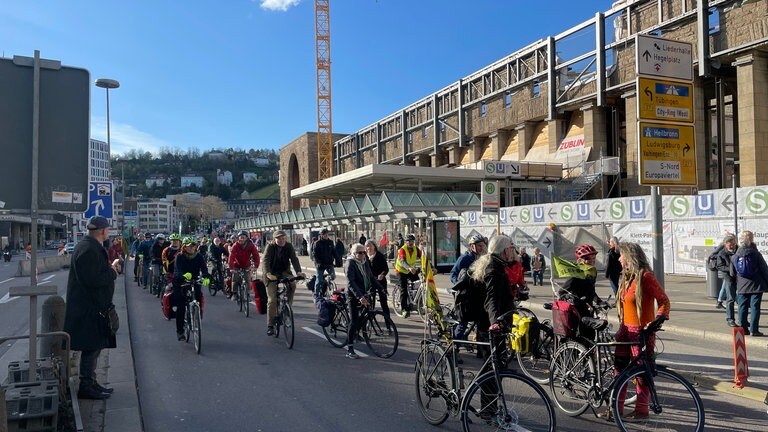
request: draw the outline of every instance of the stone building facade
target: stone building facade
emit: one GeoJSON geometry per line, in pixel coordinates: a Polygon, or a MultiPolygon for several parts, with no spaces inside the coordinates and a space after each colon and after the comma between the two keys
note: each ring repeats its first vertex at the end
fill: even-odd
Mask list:
{"type": "MultiPolygon", "coordinates": [[[[572,164],[560,156],[562,143],[583,141],[582,159],[594,162],[606,157],[619,158],[620,170],[592,192],[603,197],[647,195],[650,187],[639,185],[636,44],[638,33],[693,44],[693,98],[698,190],[730,187],[734,177],[740,187],[768,184],[768,2],[760,0],[627,0],[615,2],[611,10],[596,13],[594,18],[556,36],[543,38],[410,105],[351,134],[334,137],[334,175],[339,175],[370,164],[390,164],[429,167],[475,167],[477,162],[485,160],[563,162],[566,167],[572,164]],[[571,40],[595,40],[590,48],[571,46],[571,40]]],[[[290,190],[317,181],[317,154],[315,134],[307,133],[284,147],[280,152],[281,206],[283,211],[313,204],[307,200],[290,200],[290,190]]]]}

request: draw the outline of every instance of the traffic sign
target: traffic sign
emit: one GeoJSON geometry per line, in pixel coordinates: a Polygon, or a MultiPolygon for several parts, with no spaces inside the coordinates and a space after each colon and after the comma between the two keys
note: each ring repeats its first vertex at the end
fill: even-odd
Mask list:
{"type": "Polygon", "coordinates": [[[519,161],[484,161],[484,170],[486,177],[495,178],[502,178],[507,177],[520,178],[520,165],[519,161]]]}
{"type": "Polygon", "coordinates": [[[113,201],[112,196],[113,186],[111,182],[89,182],[88,191],[88,208],[84,215],[85,218],[89,218],[95,216],[102,216],[109,219],[113,218],[113,201]]]}
{"type": "Polygon", "coordinates": [[[684,185],[693,186],[697,185],[694,129],[693,125],[648,122],[638,121],[640,164],[640,185],[684,185]]]}
{"type": "Polygon", "coordinates": [[[481,213],[487,213],[496,214],[499,212],[500,202],[500,198],[498,181],[481,181],[481,213]]]}
{"type": "Polygon", "coordinates": [[[637,87],[639,118],[647,120],[675,121],[692,123],[694,119],[693,98],[693,87],[692,83],[686,83],[650,78],[638,77],[637,87]]]}
{"type": "Polygon", "coordinates": [[[644,35],[637,35],[636,44],[636,64],[638,74],[657,77],[674,78],[691,81],[693,77],[692,43],[681,42],[644,35]]]}

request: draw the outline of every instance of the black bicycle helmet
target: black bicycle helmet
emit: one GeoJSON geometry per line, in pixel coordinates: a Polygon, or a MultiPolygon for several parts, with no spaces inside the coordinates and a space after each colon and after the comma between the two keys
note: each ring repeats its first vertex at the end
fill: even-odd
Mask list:
{"type": "Polygon", "coordinates": [[[487,241],[484,236],[483,236],[479,234],[475,234],[475,235],[470,236],[468,243],[471,245],[473,244],[480,243],[487,243],[487,241]]]}

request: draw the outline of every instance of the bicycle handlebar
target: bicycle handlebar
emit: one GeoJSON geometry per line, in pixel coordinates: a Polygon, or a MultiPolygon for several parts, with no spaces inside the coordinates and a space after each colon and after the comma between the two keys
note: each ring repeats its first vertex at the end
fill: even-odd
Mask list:
{"type": "Polygon", "coordinates": [[[274,282],[281,283],[288,283],[296,281],[305,280],[305,277],[297,276],[293,277],[285,278],[279,278],[274,282]]]}

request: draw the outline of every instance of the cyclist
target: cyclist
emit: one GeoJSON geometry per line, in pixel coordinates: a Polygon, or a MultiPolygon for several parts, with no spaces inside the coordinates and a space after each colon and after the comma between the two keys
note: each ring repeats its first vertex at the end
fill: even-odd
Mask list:
{"type": "Polygon", "coordinates": [[[208,239],[207,237],[203,237],[200,242],[199,249],[198,247],[199,251],[198,252],[207,260],[208,255],[209,251],[209,246],[208,239]]]}
{"type": "MultiPolygon", "coordinates": [[[[210,282],[210,277],[205,260],[202,255],[197,252],[197,242],[193,236],[188,236],[183,238],[181,252],[177,254],[175,261],[173,283],[173,301],[176,306],[176,327],[177,339],[180,341],[185,340],[183,332],[184,318],[186,311],[186,305],[185,296],[181,286],[185,281],[194,280],[201,275],[205,278],[202,285],[207,286],[210,282]]],[[[194,290],[195,299],[201,302],[201,313],[203,308],[203,298],[202,291],[199,286],[195,285],[194,290]]]]}
{"type": "MultiPolygon", "coordinates": [[[[469,249],[457,260],[450,273],[450,277],[451,283],[455,285],[460,278],[462,272],[467,272],[469,268],[476,260],[480,256],[484,255],[487,250],[487,239],[481,235],[476,234],[469,237],[469,249]]],[[[468,326],[469,320],[462,317],[454,332],[454,337],[461,339],[465,338],[465,333],[468,326]]]]}
{"type": "Polygon", "coordinates": [[[421,259],[421,251],[415,245],[415,237],[413,233],[406,236],[406,244],[398,250],[395,266],[399,279],[402,313],[402,318],[407,318],[410,314],[411,307],[410,302],[410,298],[408,290],[408,282],[418,280],[419,268],[416,267],[416,263],[421,259]]]}
{"type": "Polygon", "coordinates": [[[331,280],[335,279],[335,275],[334,264],[337,258],[334,242],[329,237],[329,231],[324,227],[320,232],[320,238],[314,244],[312,255],[316,270],[315,294],[319,295],[323,295],[326,289],[324,277],[326,272],[330,276],[331,280]]]}
{"type": "Polygon", "coordinates": [[[229,258],[229,251],[222,243],[220,237],[215,237],[211,246],[210,244],[208,258],[213,264],[219,279],[216,282],[219,289],[223,289],[224,280],[224,276],[222,262],[222,257],[229,258]]]}
{"type": "MultiPolygon", "coordinates": [[[[570,297],[578,311],[581,317],[593,317],[592,311],[596,305],[605,306],[606,303],[596,294],[595,285],[597,272],[595,267],[597,251],[592,245],[586,244],[582,244],[575,249],[576,263],[583,269],[584,277],[570,277],[563,283],[562,287],[558,292],[559,298],[570,297]]],[[[579,333],[581,336],[591,340],[595,340],[595,329],[581,323],[579,325],[579,333]]]]}
{"type": "MultiPolygon", "coordinates": [[[[251,275],[250,269],[252,265],[257,269],[260,263],[260,257],[258,249],[249,238],[247,231],[243,230],[238,233],[237,240],[232,246],[229,252],[228,262],[229,268],[232,272],[233,286],[237,286],[240,282],[240,272],[237,270],[245,270],[245,281],[246,289],[250,289],[251,275]]],[[[235,293],[234,298],[239,294],[235,293]]]]}
{"type": "Polygon", "coordinates": [[[366,254],[365,247],[361,244],[356,244],[351,247],[351,254],[348,260],[346,268],[346,275],[348,282],[347,290],[348,296],[348,308],[350,319],[349,327],[347,334],[346,346],[347,350],[346,357],[352,359],[360,358],[354,349],[354,342],[358,327],[360,305],[368,306],[369,302],[366,294],[374,290],[378,291],[382,288],[374,276],[371,269],[370,263],[366,258],[366,254]]]}
{"type": "MultiPolygon", "coordinates": [[[[278,230],[274,232],[273,237],[274,240],[267,245],[264,253],[263,272],[267,280],[267,295],[268,299],[267,308],[268,324],[267,335],[273,336],[275,331],[274,326],[274,321],[277,314],[277,280],[281,278],[288,278],[293,276],[289,267],[292,265],[298,277],[306,277],[301,270],[301,265],[294,249],[291,243],[287,242],[286,235],[283,231],[278,230]]],[[[290,282],[287,295],[289,304],[292,304],[296,286],[296,282],[290,282]]]]}
{"type": "MultiPolygon", "coordinates": [[[[151,262],[153,273],[154,278],[157,280],[161,280],[163,262],[162,259],[162,253],[166,246],[165,240],[165,236],[162,234],[156,234],[155,241],[152,245],[150,253],[151,262]]],[[[154,284],[154,281],[150,282],[154,284]]]]}
{"type": "Polygon", "coordinates": [[[175,266],[175,262],[176,256],[180,250],[181,241],[181,237],[178,233],[174,233],[168,236],[171,244],[163,250],[162,255],[163,268],[163,272],[167,275],[168,280],[172,280],[175,266]]]}
{"type": "Polygon", "coordinates": [[[142,274],[142,283],[145,290],[147,286],[150,263],[150,257],[153,245],[152,234],[148,232],[144,234],[144,239],[139,246],[138,251],[138,255],[141,255],[143,257],[142,274]]]}

